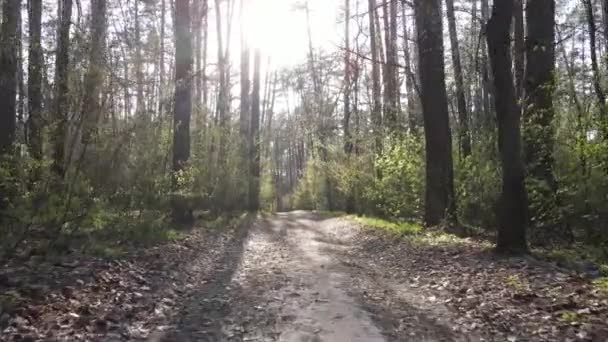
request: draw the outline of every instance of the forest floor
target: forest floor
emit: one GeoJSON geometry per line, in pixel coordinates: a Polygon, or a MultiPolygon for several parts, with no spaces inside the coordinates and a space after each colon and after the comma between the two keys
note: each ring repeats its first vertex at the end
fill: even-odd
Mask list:
{"type": "Polygon", "coordinates": [[[0,341],[64,340],[69,341],[283,341],[287,342],[326,341],[500,341],[555,340],[608,341],[608,294],[603,287],[573,272],[534,258],[500,258],[491,253],[486,243],[443,236],[411,237],[365,227],[349,217],[336,217],[301,211],[266,216],[249,223],[218,230],[194,229],[176,242],[142,250],[114,260],[79,257],[52,261],[12,262],[0,268],[0,341]]]}

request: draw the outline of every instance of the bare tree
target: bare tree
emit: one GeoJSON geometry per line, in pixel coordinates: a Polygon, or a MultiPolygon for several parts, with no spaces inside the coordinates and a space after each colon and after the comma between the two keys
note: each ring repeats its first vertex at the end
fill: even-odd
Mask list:
{"type": "Polygon", "coordinates": [[[33,157],[39,160],[42,156],[42,137],[41,133],[42,123],[42,73],[44,69],[43,53],[41,43],[41,28],[42,6],[42,0],[29,0],[29,41],[28,84],[28,107],[29,111],[28,128],[28,145],[33,157]]]}
{"type": "Polygon", "coordinates": [[[0,154],[8,152],[14,142],[16,130],[16,106],[17,84],[17,50],[14,46],[17,44],[18,18],[20,10],[20,0],[5,0],[2,9],[3,18],[0,36],[0,140],[0,154]]]}

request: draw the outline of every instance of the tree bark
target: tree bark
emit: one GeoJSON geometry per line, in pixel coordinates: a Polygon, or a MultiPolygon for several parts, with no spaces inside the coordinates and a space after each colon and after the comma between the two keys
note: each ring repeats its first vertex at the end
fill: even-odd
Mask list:
{"type": "Polygon", "coordinates": [[[372,58],[372,101],[371,118],[375,139],[375,148],[378,155],[382,152],[382,114],[380,76],[377,42],[377,37],[375,21],[375,6],[376,8],[375,0],[368,0],[368,9],[370,33],[370,46],[372,58]]]}
{"type": "Polygon", "coordinates": [[[454,186],[452,152],[452,143],[448,109],[447,94],[445,86],[444,53],[441,10],[440,1],[414,0],[416,22],[418,33],[417,37],[419,52],[419,70],[421,86],[421,98],[423,113],[426,148],[426,183],[425,206],[425,225],[430,226],[436,226],[446,220],[451,223],[456,221],[456,206],[454,192],[454,186]]]}
{"type": "Polygon", "coordinates": [[[28,127],[28,144],[30,152],[34,158],[38,160],[42,158],[42,137],[41,133],[42,123],[42,75],[44,62],[41,41],[41,27],[42,5],[42,0],[29,0],[29,27],[28,80],[28,108],[29,112],[28,127]]]}
{"type": "Polygon", "coordinates": [[[487,26],[487,40],[495,90],[495,105],[497,114],[498,130],[498,142],[503,173],[502,178],[502,191],[499,218],[499,224],[496,250],[502,253],[521,253],[527,251],[526,233],[527,217],[527,196],[524,181],[524,165],[521,154],[520,111],[518,107],[511,70],[510,33],[510,26],[513,15],[513,0],[502,0],[494,3],[492,16],[487,26]]]}
{"type": "Polygon", "coordinates": [[[351,106],[350,100],[351,80],[350,42],[350,0],[345,0],[345,14],[344,18],[345,24],[345,33],[344,78],[344,92],[343,96],[344,106],[343,126],[344,134],[344,152],[349,155],[352,151],[352,138],[350,130],[351,106]]]}
{"type": "Polygon", "coordinates": [[[513,47],[514,55],[514,71],[516,95],[518,102],[522,100],[524,84],[525,60],[526,47],[525,46],[525,33],[523,8],[525,0],[514,0],[514,16],[513,20],[514,30],[514,43],[513,47]]]}
{"type": "Polygon", "coordinates": [[[72,5],[72,0],[59,0],[59,4],[61,8],[61,16],[59,23],[58,39],[55,66],[55,96],[54,127],[52,138],[54,140],[53,159],[52,169],[57,176],[63,178],[65,171],[65,142],[67,135],[67,129],[69,106],[69,83],[68,76],[70,36],[69,37],[71,23],[72,5]]]}
{"type": "Polygon", "coordinates": [[[249,193],[249,209],[252,211],[257,211],[260,207],[260,202],[259,198],[260,192],[260,136],[259,132],[260,116],[260,77],[261,55],[260,50],[256,48],[254,55],[254,65],[253,82],[251,116],[249,139],[250,149],[250,172],[249,193]]]}
{"type": "Polygon", "coordinates": [[[15,140],[16,130],[16,122],[17,68],[17,50],[15,47],[17,44],[18,19],[20,8],[20,0],[5,0],[2,7],[2,11],[3,17],[0,35],[0,137],[0,155],[9,152],[15,140]]]}
{"type": "Polygon", "coordinates": [[[82,141],[85,148],[91,142],[96,130],[101,110],[99,100],[103,83],[105,67],[104,53],[106,29],[106,0],[91,0],[91,40],[89,54],[89,64],[87,73],[85,77],[85,89],[83,102],[82,115],[83,124],[82,141]]]}
{"type": "MultiPolygon", "coordinates": [[[[190,28],[190,11],[189,0],[175,0],[175,92],[173,146],[173,183],[175,192],[179,190],[178,178],[181,171],[185,169],[190,156],[190,126],[192,107],[192,101],[191,97],[192,87],[192,42],[190,28]]],[[[183,199],[180,200],[176,199],[173,208],[173,217],[176,222],[190,222],[192,219],[192,212],[183,199]]]]}
{"type": "Polygon", "coordinates": [[[456,87],[456,92],[459,123],[459,134],[460,150],[464,158],[465,158],[471,155],[471,143],[469,129],[469,115],[466,102],[462,68],[460,56],[459,45],[456,28],[456,22],[454,10],[454,0],[446,0],[447,15],[448,21],[452,60],[456,87]]]}
{"type": "Polygon", "coordinates": [[[555,136],[553,123],[554,115],[553,101],[555,64],[555,0],[536,0],[527,2],[526,15],[527,30],[526,49],[525,87],[524,134],[524,143],[526,163],[529,175],[538,180],[545,182],[550,192],[554,192],[558,189],[553,170],[554,158],[553,152],[555,136]]]}

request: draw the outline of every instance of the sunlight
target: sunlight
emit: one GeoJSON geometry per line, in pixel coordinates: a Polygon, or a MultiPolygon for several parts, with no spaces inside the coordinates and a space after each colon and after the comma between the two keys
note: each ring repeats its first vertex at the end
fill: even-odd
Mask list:
{"type": "MultiPolygon", "coordinates": [[[[264,56],[270,57],[274,65],[289,66],[301,62],[306,58],[308,37],[306,27],[306,19],[304,11],[294,6],[302,1],[270,0],[245,0],[245,11],[242,24],[245,28],[245,39],[251,48],[260,48],[264,56]]],[[[321,11],[320,5],[324,2],[314,1],[308,1],[311,9],[311,24],[313,28],[313,43],[316,47],[327,46],[329,41],[333,34],[326,34],[333,24],[333,19],[321,11]],[[321,33],[325,31],[325,36],[321,33]]]]}

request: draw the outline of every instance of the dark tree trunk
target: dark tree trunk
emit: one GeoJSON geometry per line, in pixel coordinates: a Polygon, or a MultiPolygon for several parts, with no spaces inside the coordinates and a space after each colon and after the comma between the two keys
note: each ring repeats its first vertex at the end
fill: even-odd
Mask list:
{"type": "Polygon", "coordinates": [[[391,133],[396,130],[397,126],[398,94],[398,86],[396,70],[397,58],[397,14],[397,1],[392,1],[387,6],[387,0],[383,0],[385,30],[386,56],[384,88],[385,93],[384,116],[384,122],[391,133]]]}
{"type": "Polygon", "coordinates": [[[425,222],[426,226],[435,226],[446,220],[451,223],[456,220],[456,206],[454,194],[453,166],[452,155],[452,142],[449,121],[447,95],[445,85],[444,54],[441,9],[440,1],[414,0],[416,23],[418,31],[419,68],[426,148],[426,171],[425,222]]]}
{"type": "Polygon", "coordinates": [[[140,30],[139,9],[139,0],[134,0],[134,27],[135,39],[135,59],[136,93],[136,97],[137,115],[143,118],[145,114],[144,85],[143,63],[141,47],[142,46],[140,30]]]}
{"type": "MultiPolygon", "coordinates": [[[[249,145],[248,141],[249,137],[249,131],[251,120],[250,114],[252,107],[250,100],[250,51],[245,38],[245,28],[241,25],[241,78],[240,83],[241,87],[240,102],[240,122],[239,133],[242,164],[241,170],[245,172],[244,177],[248,180],[249,167],[247,167],[249,159],[249,145]]],[[[247,191],[245,191],[243,200],[245,206],[248,200],[247,191]]],[[[243,13],[243,1],[241,0],[241,13],[243,13]]],[[[243,23],[242,18],[241,14],[241,22],[243,23]]]]}
{"type": "Polygon", "coordinates": [[[59,4],[61,7],[61,16],[59,23],[58,39],[55,66],[55,93],[54,130],[52,137],[54,144],[52,169],[57,176],[63,177],[65,173],[65,162],[66,158],[65,147],[65,143],[67,135],[67,127],[69,111],[69,82],[68,77],[70,36],[70,32],[72,8],[72,0],[60,0],[59,4]]]}
{"type": "Polygon", "coordinates": [[[380,154],[382,150],[382,114],[380,76],[380,72],[379,65],[380,61],[378,56],[376,27],[375,22],[375,9],[376,5],[374,0],[368,0],[368,9],[370,32],[370,44],[372,59],[372,102],[373,100],[371,115],[371,119],[373,127],[375,139],[375,145],[376,153],[380,154]]]}
{"type": "Polygon", "coordinates": [[[407,24],[407,17],[405,9],[405,3],[402,3],[402,21],[404,46],[403,44],[404,56],[405,82],[405,87],[407,95],[407,104],[408,126],[410,131],[413,132],[419,127],[420,118],[416,110],[416,105],[417,97],[419,97],[416,79],[411,66],[412,60],[410,49],[409,34],[407,24]]]}
{"type": "MultiPolygon", "coordinates": [[[[178,180],[179,174],[187,165],[190,155],[190,124],[192,108],[191,94],[192,88],[192,43],[190,29],[190,23],[189,0],[175,0],[175,96],[174,119],[173,146],[173,157],[174,187],[177,192],[178,188],[178,180]]],[[[173,209],[173,217],[176,222],[188,222],[192,220],[192,213],[190,209],[183,199],[176,198],[173,209]]]]}
{"type": "Polygon", "coordinates": [[[257,211],[260,207],[260,202],[259,198],[260,192],[260,136],[259,132],[260,118],[260,78],[261,56],[260,50],[256,48],[254,55],[254,65],[251,115],[250,132],[249,145],[250,143],[250,171],[249,194],[249,209],[252,211],[257,211]]]}
{"type": "MultiPolygon", "coordinates": [[[[525,90],[524,123],[524,149],[528,174],[535,179],[544,182],[550,192],[554,192],[558,189],[553,170],[554,158],[553,152],[555,136],[553,123],[554,115],[553,101],[555,62],[555,0],[536,0],[527,2],[526,14],[527,32],[526,47],[525,90]]],[[[551,197],[550,193],[545,195],[551,197]]]]}
{"type": "Polygon", "coordinates": [[[460,149],[463,157],[468,157],[471,153],[471,143],[469,129],[469,117],[465,95],[462,68],[460,56],[459,45],[456,28],[456,22],[454,10],[454,0],[446,0],[446,4],[451,48],[452,61],[453,65],[455,81],[459,123],[459,135],[460,149]]]}
{"type": "Polygon", "coordinates": [[[89,64],[87,74],[85,78],[85,88],[82,112],[83,128],[82,137],[82,141],[85,147],[88,145],[95,134],[100,114],[100,108],[99,99],[103,83],[105,67],[104,54],[106,27],[106,0],[91,0],[91,25],[92,29],[89,56],[89,64]]]}
{"type": "Polygon", "coordinates": [[[20,8],[20,0],[5,0],[2,7],[3,18],[0,35],[0,140],[0,154],[8,152],[11,148],[15,140],[16,128],[16,122],[17,68],[18,64],[17,57],[17,49],[14,47],[17,45],[18,19],[20,8]]]}
{"type": "Polygon", "coordinates": [[[487,39],[495,89],[495,105],[497,114],[498,130],[498,142],[503,172],[502,179],[502,192],[499,217],[499,224],[497,240],[497,251],[504,253],[521,253],[527,251],[526,233],[527,217],[527,196],[524,181],[524,166],[521,153],[520,111],[517,103],[511,70],[511,51],[510,26],[513,14],[513,0],[504,0],[495,2],[491,18],[487,26],[487,39]]]}
{"type": "Polygon", "coordinates": [[[159,98],[158,107],[158,114],[160,121],[162,118],[164,107],[164,103],[165,71],[165,45],[164,38],[165,40],[166,4],[166,0],[161,0],[161,6],[160,29],[160,41],[159,76],[159,89],[158,94],[159,98]]]}
{"type": "Polygon", "coordinates": [[[42,123],[42,76],[44,60],[43,59],[43,53],[41,43],[41,27],[42,5],[42,0],[29,0],[29,43],[28,86],[28,108],[29,112],[28,127],[28,144],[30,152],[35,159],[41,159],[42,155],[42,137],[41,133],[42,123]]]}

